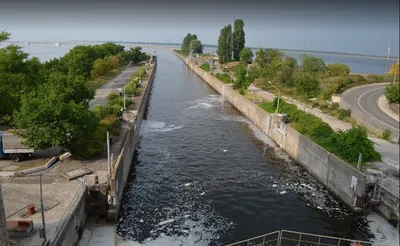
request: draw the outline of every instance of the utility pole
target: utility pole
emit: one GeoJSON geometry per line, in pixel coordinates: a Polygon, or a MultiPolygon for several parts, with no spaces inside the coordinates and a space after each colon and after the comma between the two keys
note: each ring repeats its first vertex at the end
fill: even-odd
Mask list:
{"type": "Polygon", "coordinates": [[[108,166],[108,171],[109,177],[110,179],[111,171],[111,160],[110,151],[111,153],[110,148],[110,142],[109,131],[107,131],[107,150],[108,166]]]}
{"type": "Polygon", "coordinates": [[[390,44],[386,45],[388,46],[388,51],[385,67],[385,75],[387,73],[388,59],[389,61],[390,51],[390,44]]]}
{"type": "Polygon", "coordinates": [[[360,170],[362,162],[362,153],[359,153],[358,164],[357,165],[357,169],[360,170]]]}
{"type": "Polygon", "coordinates": [[[126,108],[126,96],[124,95],[126,95],[125,91],[126,85],[123,87],[123,101],[124,111],[126,108]]]}
{"type": "Polygon", "coordinates": [[[276,113],[280,112],[279,111],[280,96],[280,91],[277,87],[273,85],[271,81],[268,81],[268,83],[272,85],[278,92],[277,106],[276,113]]]}

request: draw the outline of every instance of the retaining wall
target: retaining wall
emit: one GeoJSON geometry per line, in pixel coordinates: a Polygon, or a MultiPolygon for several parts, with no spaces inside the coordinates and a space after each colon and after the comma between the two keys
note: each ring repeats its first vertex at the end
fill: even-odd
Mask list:
{"type": "Polygon", "coordinates": [[[297,161],[313,175],[317,179],[327,187],[327,189],[351,208],[358,211],[355,206],[358,199],[365,194],[366,179],[365,175],[337,157],[333,154],[327,151],[309,139],[290,127],[286,127],[286,133],[284,134],[278,129],[279,122],[277,117],[273,117],[267,112],[246,98],[242,96],[228,85],[223,83],[209,73],[203,70],[188,59],[174,52],[185,64],[214,89],[223,96],[238,110],[274,141],[293,158],[297,161]],[[268,119],[270,115],[271,120],[268,119]]]}
{"type": "Polygon", "coordinates": [[[144,116],[149,98],[151,89],[157,66],[157,59],[155,59],[153,65],[148,81],[143,81],[143,95],[138,107],[137,115],[134,119],[127,133],[125,141],[122,148],[121,152],[116,161],[113,167],[111,182],[110,193],[114,200],[115,208],[115,215],[118,216],[122,200],[123,193],[130,173],[131,165],[134,155],[136,147],[137,140],[139,135],[140,126],[144,116]]]}
{"type": "Polygon", "coordinates": [[[87,217],[87,189],[86,185],[82,186],[84,190],[80,195],[80,196],[77,200],[78,202],[75,207],[72,211],[70,216],[69,216],[64,228],[63,228],[62,232],[57,238],[55,242],[50,242],[50,245],[65,246],[77,245],[82,235],[86,221],[87,217]]]}
{"type": "Polygon", "coordinates": [[[1,184],[0,185],[0,245],[3,246],[3,245],[7,246],[9,245],[9,241],[7,229],[6,222],[5,210],[4,209],[2,193],[1,184]]]}

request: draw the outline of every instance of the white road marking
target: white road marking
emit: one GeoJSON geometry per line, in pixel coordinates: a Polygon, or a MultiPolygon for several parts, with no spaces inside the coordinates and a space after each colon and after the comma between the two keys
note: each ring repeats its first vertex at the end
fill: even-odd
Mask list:
{"type": "Polygon", "coordinates": [[[373,118],[377,121],[388,127],[397,131],[399,131],[399,129],[393,127],[379,120],[370,114],[361,106],[360,101],[361,98],[368,93],[378,90],[384,89],[382,88],[376,88],[365,92],[361,95],[360,96],[358,99],[358,104],[361,109],[368,115],[373,118]]]}

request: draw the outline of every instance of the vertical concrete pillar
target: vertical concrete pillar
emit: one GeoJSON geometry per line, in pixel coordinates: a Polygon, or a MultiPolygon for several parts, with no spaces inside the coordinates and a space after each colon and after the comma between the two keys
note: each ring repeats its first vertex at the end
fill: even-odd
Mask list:
{"type": "Polygon", "coordinates": [[[0,185],[0,245],[10,246],[9,245],[9,240],[7,230],[6,221],[6,217],[4,209],[2,193],[1,187],[1,183],[0,185]]]}

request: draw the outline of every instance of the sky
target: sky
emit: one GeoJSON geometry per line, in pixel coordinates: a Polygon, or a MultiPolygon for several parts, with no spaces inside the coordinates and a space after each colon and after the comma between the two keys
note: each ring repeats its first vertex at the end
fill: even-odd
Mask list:
{"type": "Polygon", "coordinates": [[[11,40],[20,41],[34,41],[47,40],[63,42],[68,40],[113,41],[132,41],[180,43],[188,32],[196,34],[203,43],[216,45],[220,31],[227,24],[232,24],[238,18],[245,20],[246,46],[254,47],[315,50],[377,55],[387,55],[389,43],[391,47],[391,55],[396,56],[399,49],[399,0],[342,0],[338,1],[330,0],[295,1],[291,0],[244,0],[240,1],[212,0],[191,1],[173,0],[144,0],[140,1],[130,0],[85,0],[43,1],[14,0],[0,3],[0,30],[5,29],[13,34],[11,40]]]}

